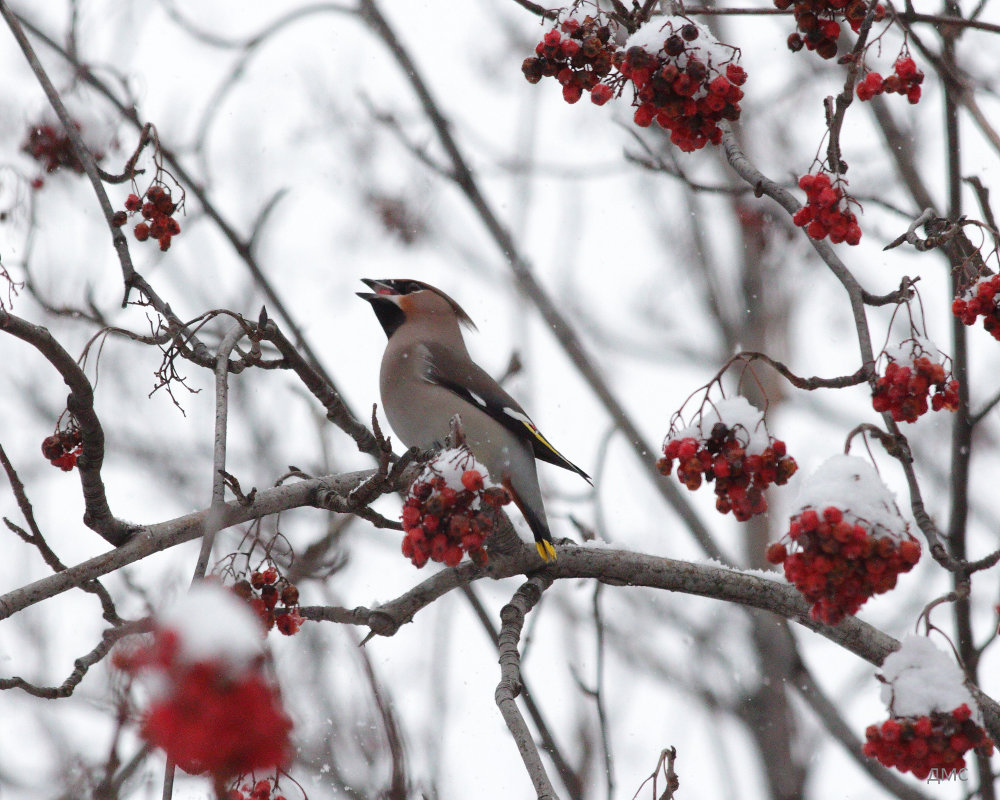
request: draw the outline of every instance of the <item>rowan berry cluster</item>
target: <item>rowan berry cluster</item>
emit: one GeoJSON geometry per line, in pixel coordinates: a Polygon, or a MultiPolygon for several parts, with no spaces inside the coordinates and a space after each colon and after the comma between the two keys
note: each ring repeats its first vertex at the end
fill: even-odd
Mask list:
{"type": "Polygon", "coordinates": [[[112,664],[133,677],[148,677],[155,690],[142,722],[141,733],[149,743],[164,750],[168,758],[189,774],[209,773],[221,787],[237,776],[285,765],[291,756],[290,735],[292,724],[283,709],[277,692],[265,677],[258,628],[245,606],[220,587],[203,586],[192,590],[179,605],[172,620],[158,619],[149,643],[115,651],[112,664]]]}
{"type": "Polygon", "coordinates": [[[152,239],[158,242],[161,252],[169,249],[172,237],[180,233],[180,225],[173,216],[178,208],[171,195],[170,188],[158,183],[151,186],[145,194],[145,202],[135,193],[130,194],[125,201],[125,211],[117,211],[112,218],[112,224],[119,228],[125,225],[129,217],[139,212],[144,220],[136,225],[133,232],[137,242],[152,239]]]}
{"type": "Polygon", "coordinates": [[[981,749],[987,754],[992,754],[993,742],[972,717],[971,709],[966,703],[949,712],[936,711],[926,715],[907,717],[892,717],[881,724],[869,726],[866,731],[866,742],[863,748],[864,755],[876,759],[887,767],[895,768],[904,773],[911,772],[919,779],[925,780],[932,769],[953,770],[965,767],[964,754],[972,749],[981,749]]]}
{"type": "Polygon", "coordinates": [[[563,87],[563,97],[568,104],[576,103],[585,91],[590,92],[592,103],[603,106],[614,94],[612,87],[601,81],[611,73],[614,63],[615,46],[611,43],[611,32],[610,27],[591,15],[581,19],[571,17],[546,33],[535,49],[536,56],[525,59],[522,65],[522,71],[529,83],[536,84],[544,77],[555,77],[563,87]]]}
{"type": "Polygon", "coordinates": [[[43,440],[41,447],[43,454],[51,463],[64,471],[70,471],[77,465],[77,461],[82,452],[82,441],[79,429],[75,427],[71,427],[65,430],[59,431],[43,440]]]}
{"type": "Polygon", "coordinates": [[[774,565],[783,564],[785,575],[812,605],[811,614],[813,618],[832,626],[848,615],[853,615],[871,597],[888,591],[896,585],[898,575],[911,569],[920,558],[921,546],[911,537],[901,538],[854,516],[850,511],[831,505],[820,510],[809,507],[792,517],[786,540],[772,544],[766,552],[767,560],[774,565]]]}
{"type": "Polygon", "coordinates": [[[793,216],[794,225],[805,228],[810,237],[821,240],[828,235],[831,242],[835,244],[846,242],[850,245],[857,245],[861,237],[861,230],[854,213],[850,210],[848,197],[843,188],[840,177],[833,185],[828,174],[822,171],[815,174],[808,174],[801,177],[798,183],[799,187],[807,193],[807,204],[798,210],[793,216]]]}
{"type": "Polygon", "coordinates": [[[251,572],[249,579],[242,579],[233,584],[232,588],[236,595],[248,603],[267,631],[276,627],[282,635],[291,636],[298,632],[304,619],[299,612],[299,590],[294,584],[279,576],[278,571],[273,567],[251,572]],[[275,611],[279,600],[284,608],[280,611],[275,611]]]}
{"type": "MultiPolygon", "coordinates": [[[[867,12],[867,3],[863,0],[773,0],[776,7],[784,11],[794,6],[793,12],[798,30],[787,38],[787,47],[795,53],[804,47],[808,50],[815,50],[823,59],[830,59],[836,56],[838,51],[838,41],[841,31],[840,20],[846,21],[856,34],[867,12]]],[[[876,8],[874,21],[878,22],[885,18],[885,9],[880,3],[876,8]]]]}
{"type": "Polygon", "coordinates": [[[664,456],[656,463],[660,473],[669,476],[677,460],[677,478],[691,491],[698,489],[703,481],[714,482],[717,510],[724,514],[731,511],[737,520],[744,521],[767,510],[767,503],[763,492],[772,483],[783,486],[798,468],[793,458],[787,455],[785,442],[771,437],[767,446],[759,452],[748,452],[749,438],[745,429],[741,425],[728,426],[722,421],[713,424],[709,437],[686,436],[668,439],[664,446],[664,456]]]}
{"type": "Polygon", "coordinates": [[[685,153],[703,148],[707,143],[718,144],[723,133],[717,123],[722,119],[737,120],[741,112],[739,102],[744,95],[740,87],[747,79],[746,71],[732,62],[724,66],[714,63],[712,51],[720,46],[710,39],[710,34],[692,22],[676,27],[669,21],[660,49],[653,52],[638,44],[616,54],[616,64],[620,73],[635,85],[637,106],[633,121],[641,127],[648,127],[655,121],[661,127],[671,132],[671,141],[685,153]]]}
{"type": "Polygon", "coordinates": [[[510,496],[504,487],[489,485],[486,472],[474,459],[467,449],[458,448],[444,451],[436,457],[410,487],[402,511],[402,522],[405,534],[402,543],[402,553],[419,569],[430,560],[452,566],[457,566],[466,552],[477,565],[485,564],[488,558],[482,544],[493,530],[496,509],[510,502],[510,496]]]}
{"type": "Polygon", "coordinates": [[[894,73],[884,79],[879,72],[869,72],[862,81],[857,84],[856,93],[860,101],[869,101],[873,96],[885,93],[895,93],[905,95],[911,104],[915,104],[921,99],[921,84],[924,79],[924,73],[917,68],[913,59],[908,56],[899,56],[894,65],[894,73]]]}
{"type": "Polygon", "coordinates": [[[890,412],[895,421],[913,423],[931,407],[935,412],[944,409],[955,411],[959,408],[958,381],[953,379],[950,370],[946,373],[944,365],[931,358],[933,351],[927,352],[917,341],[911,340],[912,346],[907,353],[905,346],[901,356],[895,359],[891,354],[884,375],[877,380],[872,402],[874,410],[880,413],[890,412]],[[935,393],[930,396],[931,388],[935,393]]]}
{"type": "MultiPolygon", "coordinates": [[[[84,174],[84,168],[73,147],[71,140],[61,127],[47,124],[33,125],[29,130],[21,149],[41,164],[47,173],[53,173],[62,168],[67,168],[79,174],[84,174]]],[[[77,131],[83,130],[78,122],[72,123],[77,131]]],[[[95,153],[95,159],[100,160],[104,155],[95,153]]]]}
{"type": "Polygon", "coordinates": [[[239,780],[235,781],[238,785],[231,788],[222,800],[287,800],[284,794],[271,794],[278,791],[277,780],[264,779],[251,783],[247,782],[241,784],[239,780]]]}
{"type": "Polygon", "coordinates": [[[984,277],[972,285],[960,296],[955,298],[952,307],[953,314],[960,319],[963,324],[969,326],[974,325],[978,317],[984,317],[984,327],[995,339],[1000,340],[1000,305],[995,298],[1000,292],[1000,274],[984,277]]]}

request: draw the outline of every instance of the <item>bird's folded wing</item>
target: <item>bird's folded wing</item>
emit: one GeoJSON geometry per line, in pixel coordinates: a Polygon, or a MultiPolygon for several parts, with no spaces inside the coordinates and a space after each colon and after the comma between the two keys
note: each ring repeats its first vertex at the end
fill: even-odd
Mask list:
{"type": "Polygon", "coordinates": [[[466,357],[456,355],[450,348],[434,343],[422,343],[425,360],[424,380],[447,389],[482,411],[519,437],[530,443],[536,458],[577,473],[592,484],[589,476],[555,449],[542,434],[517,402],[486,372],[466,357]]]}

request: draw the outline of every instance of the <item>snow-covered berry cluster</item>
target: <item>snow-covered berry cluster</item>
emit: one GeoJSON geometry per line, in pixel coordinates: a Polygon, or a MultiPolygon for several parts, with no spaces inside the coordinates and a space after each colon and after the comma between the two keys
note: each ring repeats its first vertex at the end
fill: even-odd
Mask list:
{"type": "Polygon", "coordinates": [[[984,276],[974,283],[960,296],[954,299],[952,307],[953,314],[960,319],[963,324],[969,326],[974,325],[978,317],[983,317],[985,329],[996,339],[1000,340],[1000,304],[996,299],[1000,291],[1000,274],[984,276]]]}
{"type": "Polygon", "coordinates": [[[115,666],[128,674],[149,680],[152,700],[144,716],[141,733],[148,742],[163,749],[168,757],[187,773],[209,773],[220,786],[236,776],[285,765],[291,756],[289,736],[293,724],[282,708],[279,697],[263,672],[261,626],[246,605],[220,586],[202,582],[156,619],[152,642],[129,650],[119,648],[112,659],[115,666]]]}
{"type": "Polygon", "coordinates": [[[401,519],[405,533],[402,544],[402,553],[419,569],[430,560],[456,567],[466,552],[477,565],[485,564],[488,556],[482,544],[493,530],[496,510],[512,500],[506,489],[492,484],[486,469],[476,460],[465,446],[442,451],[430,462],[410,487],[402,511],[401,519]]]}
{"type": "Polygon", "coordinates": [[[974,700],[965,685],[962,670],[947,653],[939,649],[926,637],[908,636],[903,639],[900,649],[885,659],[882,676],[882,697],[889,709],[890,718],[879,725],[867,727],[864,754],[902,772],[911,772],[922,781],[935,769],[949,772],[965,767],[964,753],[978,748],[988,755],[993,752],[993,743],[973,715],[974,700]]]}
{"type": "Polygon", "coordinates": [[[769,435],[763,421],[763,414],[742,397],[721,400],[703,411],[699,420],[693,425],[680,428],[673,427],[664,442],[663,457],[656,463],[661,474],[670,475],[677,461],[676,477],[690,490],[697,490],[704,482],[714,482],[717,509],[723,514],[731,512],[741,522],[768,510],[764,490],[771,484],[784,485],[797,469],[795,460],[786,454],[785,443],[769,435]]]}
{"type": "Polygon", "coordinates": [[[739,102],[744,95],[740,86],[747,80],[746,72],[732,61],[733,53],[722,48],[705,28],[691,21],[676,26],[669,21],[661,30],[648,31],[643,27],[627,41],[625,52],[616,54],[616,63],[621,74],[635,85],[637,106],[633,119],[638,126],[647,127],[654,122],[671,133],[671,141],[685,153],[704,147],[707,143],[718,144],[722,133],[717,123],[722,119],[737,120],[741,112],[739,102]]]}
{"type": "Polygon", "coordinates": [[[921,84],[924,79],[924,73],[917,68],[913,59],[908,56],[901,56],[895,61],[893,74],[883,78],[879,72],[870,72],[857,84],[856,93],[860,101],[869,101],[873,96],[885,93],[895,93],[905,95],[911,104],[919,102],[921,95],[921,84]]]}
{"type": "Polygon", "coordinates": [[[41,447],[42,453],[51,463],[64,471],[71,471],[77,464],[78,459],[82,452],[82,441],[79,429],[74,426],[67,429],[59,431],[43,440],[41,447]]]}
{"type": "Polygon", "coordinates": [[[298,632],[304,619],[299,612],[299,590],[294,584],[279,576],[277,569],[272,566],[265,569],[252,572],[248,579],[237,580],[232,587],[236,595],[248,603],[267,631],[275,627],[284,635],[291,636],[298,632]],[[279,601],[283,608],[279,611],[275,611],[279,601]]]}
{"type": "Polygon", "coordinates": [[[544,77],[555,77],[563,87],[563,97],[568,104],[576,103],[585,91],[590,92],[592,103],[603,106],[614,94],[612,87],[601,81],[613,71],[615,46],[611,39],[611,28],[599,19],[589,15],[582,18],[571,17],[546,33],[535,49],[536,56],[525,59],[522,65],[522,72],[530,83],[536,84],[544,77]]]}
{"type": "MultiPolygon", "coordinates": [[[[794,7],[793,12],[798,31],[793,33],[787,38],[787,47],[795,53],[804,47],[808,50],[813,50],[824,59],[830,59],[836,56],[838,51],[838,41],[841,31],[840,20],[846,21],[854,32],[858,31],[867,11],[868,4],[863,0],[773,0],[775,6],[782,10],[794,7]]],[[[885,9],[880,3],[876,8],[874,21],[881,21],[885,16],[885,9]]]]}
{"type": "Polygon", "coordinates": [[[112,224],[120,228],[127,222],[129,217],[139,212],[144,220],[136,225],[133,232],[137,242],[152,239],[158,242],[161,252],[169,249],[172,237],[180,233],[180,225],[173,215],[179,209],[179,204],[174,202],[169,187],[155,182],[145,193],[145,202],[135,193],[129,194],[124,204],[125,210],[116,212],[112,218],[112,224]]]}
{"type": "MultiPolygon", "coordinates": [[[[74,149],[70,138],[60,126],[49,124],[32,125],[22,145],[21,150],[40,163],[47,173],[53,173],[63,167],[79,174],[84,174],[84,168],[74,149]]],[[[77,122],[73,122],[76,131],[82,131],[81,125],[77,122]]],[[[96,160],[103,158],[103,154],[93,153],[96,160]]],[[[37,186],[41,186],[41,181],[37,181],[37,186]]]]}
{"type": "Polygon", "coordinates": [[[877,379],[872,401],[875,412],[890,412],[895,421],[913,423],[930,408],[936,411],[944,409],[955,411],[959,406],[958,381],[953,378],[950,370],[945,370],[945,358],[932,343],[920,337],[913,337],[891,351],[887,350],[888,362],[883,375],[877,379]]]}
{"type": "Polygon", "coordinates": [[[265,779],[252,782],[245,782],[239,778],[221,800],[286,800],[286,796],[278,791],[277,779],[265,779]]]}
{"type": "Polygon", "coordinates": [[[815,174],[808,174],[799,178],[798,186],[807,193],[807,204],[798,210],[793,217],[794,224],[800,227],[805,227],[810,237],[821,240],[828,235],[831,242],[835,244],[846,242],[850,245],[857,245],[861,237],[861,230],[856,218],[849,205],[849,198],[843,187],[843,182],[838,176],[836,183],[832,183],[828,174],[822,171],[815,174]]]}
{"type": "Polygon", "coordinates": [[[869,463],[853,456],[837,456],[828,460],[812,475],[803,481],[798,502],[802,510],[791,518],[788,535],[768,548],[766,558],[773,564],[783,564],[785,575],[812,605],[811,616],[832,626],[848,615],[853,615],[871,597],[888,591],[896,585],[898,574],[910,571],[920,558],[921,547],[909,534],[892,496],[869,463]]]}

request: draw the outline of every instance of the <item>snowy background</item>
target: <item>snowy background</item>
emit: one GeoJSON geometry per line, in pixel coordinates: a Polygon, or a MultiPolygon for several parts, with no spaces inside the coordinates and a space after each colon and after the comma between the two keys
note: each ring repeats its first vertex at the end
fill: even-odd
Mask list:
{"type": "MultiPolygon", "coordinates": [[[[156,128],[240,237],[249,237],[262,210],[278,198],[253,243],[258,265],[355,412],[365,420],[378,397],[377,377],[384,337],[367,304],[354,296],[362,277],[413,277],[441,287],[459,301],[480,328],[466,339],[479,364],[498,377],[516,352],[525,367],[506,384],[552,443],[597,479],[594,493],[570,472],[540,468],[555,535],[580,537],[571,517],[617,547],[697,561],[705,557],[511,275],[508,263],[464,197],[433,166],[449,164],[411,88],[384,46],[344,4],[322,4],[276,28],[290,7],[266,2],[84,2],[11,3],[64,48],[72,22],[78,57],[156,128]]],[[[519,68],[548,27],[514,2],[385,2],[382,9],[435,97],[490,203],[647,442],[660,445],[674,412],[738,349],[763,349],[800,375],[845,376],[860,366],[850,307],[840,286],[780,208],[745,192],[713,147],[687,156],[631,124],[628,103],[565,105],[555,80],[529,86],[519,68]],[[694,192],[685,182],[628,161],[647,149],[695,183],[744,192],[694,192]]],[[[413,797],[530,797],[531,785],[492,698],[499,675],[494,647],[460,592],[451,592],[394,635],[356,647],[367,631],[308,622],[300,636],[269,639],[302,752],[291,771],[314,799],[380,796],[392,767],[372,684],[400,721],[413,797]]],[[[665,747],[677,747],[682,799],[777,797],[754,738],[788,738],[809,799],[887,798],[792,689],[787,694],[788,720],[745,707],[770,681],[764,644],[744,610],[695,597],[606,586],[596,593],[604,628],[601,690],[614,757],[614,798],[631,798],[665,747]]],[[[0,259],[15,280],[31,280],[12,312],[47,327],[76,356],[98,328],[51,309],[94,306],[109,324],[149,333],[146,310],[121,307],[122,276],[91,187],[65,170],[34,193],[26,185],[39,168],[19,150],[27,130],[52,112],[7,28],[0,32],[0,193],[9,212],[0,222],[0,259]]],[[[211,500],[213,396],[210,373],[182,364],[189,387],[151,394],[160,351],[112,337],[86,364],[107,438],[104,478],[115,514],[139,522],[163,521],[207,506],[211,500]]],[[[823,98],[843,87],[843,68],[786,48],[788,17],[713,18],[719,38],[740,47],[748,74],[739,136],[762,172],[789,186],[809,169],[824,134],[823,98]]],[[[39,700],[16,690],[0,693],[0,798],[78,797],[98,780],[112,744],[117,677],[101,663],[68,700],[39,700]]],[[[599,679],[593,582],[563,580],[548,591],[525,630],[525,675],[565,757],[583,770],[586,798],[608,797],[595,702],[585,691],[599,679]]],[[[918,274],[928,336],[945,353],[951,352],[947,263],[938,255],[883,249],[919,212],[899,182],[868,108],[855,104],[842,136],[851,190],[864,205],[862,243],[836,250],[869,292],[880,295],[918,274]]],[[[84,526],[78,476],[47,465],[38,448],[64,407],[66,388],[36,351],[0,335],[0,441],[20,474],[49,542],[67,565],[104,553],[107,544],[84,526]]],[[[233,378],[228,468],[245,487],[268,487],[292,465],[317,476],[372,466],[291,375],[252,370],[233,378]]],[[[770,400],[768,426],[800,464],[791,485],[771,492],[768,519],[749,529],[715,512],[712,491],[684,493],[730,559],[760,569],[763,546],[784,534],[800,478],[843,449],[845,435],[860,422],[878,423],[867,386],[805,394],[754,366],[770,400]]],[[[263,303],[282,326],[288,322],[252,279],[239,255],[190,193],[181,231],[166,254],[129,240],[135,266],[185,320],[217,307],[255,317],[263,303]]],[[[399,533],[304,508],[271,520],[298,552],[325,538],[332,575],[299,581],[303,605],[372,606],[402,594],[425,576],[399,555],[399,533]]],[[[106,628],[94,597],[72,591],[0,622],[0,676],[58,685],[106,628]]],[[[806,630],[791,626],[802,659],[858,737],[885,715],[873,667],[806,630]]],[[[51,49],[32,37],[45,66],[109,171],[117,171],[132,152],[137,133],[51,49]]],[[[124,618],[139,618],[187,588],[198,549],[193,542],[146,559],[105,579],[124,618]]],[[[937,204],[947,206],[941,95],[930,73],[920,105],[886,100],[937,204]]],[[[869,601],[858,616],[896,638],[912,631],[921,608],[951,588],[948,576],[926,556],[892,593],[869,601]]],[[[970,483],[969,554],[978,558],[996,547],[997,411],[978,428],[970,483]]],[[[948,521],[949,414],[940,411],[907,428],[929,512],[942,526],[948,521]]],[[[979,326],[969,333],[973,409],[999,390],[1000,348],[979,326]]],[[[0,592],[49,574],[36,552],[5,531],[0,592]]],[[[986,33],[968,32],[957,45],[960,59],[987,86],[1000,71],[1000,50],[986,33]]],[[[963,117],[963,173],[996,187],[997,156],[963,117]]],[[[977,643],[995,631],[996,571],[978,575],[971,602],[977,643]]],[[[869,310],[876,351],[909,335],[905,314],[869,310]]],[[[143,763],[121,797],[159,798],[163,765],[155,754],[143,763]]],[[[521,581],[478,582],[474,589],[494,620],[521,581]]],[[[899,467],[873,444],[875,462],[909,520],[908,499],[899,467]]],[[[961,797],[967,787],[903,781],[935,798],[961,797]]],[[[182,776],[175,798],[207,798],[208,782],[182,776]]],[[[980,688],[995,696],[996,653],[985,650],[980,688]]],[[[890,31],[876,60],[886,72],[901,38],[890,31]]],[[[215,555],[235,551],[245,530],[221,533],[215,555]]],[[[126,761],[141,747],[131,726],[117,747],[126,761]]],[[[4,488],[0,514],[21,523],[16,502],[4,488]]],[[[932,619],[953,635],[952,613],[941,606],[932,619]]],[[[394,518],[400,502],[390,495],[376,508],[394,518]]],[[[987,118],[997,118],[993,96],[979,98],[987,118]]],[[[128,185],[107,189],[119,209],[128,185]]],[[[980,217],[971,192],[965,211],[980,217]]]]}

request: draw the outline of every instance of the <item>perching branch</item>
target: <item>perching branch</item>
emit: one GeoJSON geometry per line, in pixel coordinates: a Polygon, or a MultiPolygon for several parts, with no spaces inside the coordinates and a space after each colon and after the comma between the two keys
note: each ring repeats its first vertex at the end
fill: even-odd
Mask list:
{"type": "MultiPolygon", "coordinates": [[[[847,617],[835,626],[826,625],[812,618],[809,605],[794,587],[782,580],[712,565],[698,564],[621,550],[563,544],[557,548],[558,559],[545,567],[545,575],[554,579],[591,578],[612,586],[646,587],[705,597],[772,612],[815,632],[876,666],[899,646],[896,640],[855,617],[847,617]]],[[[362,607],[354,609],[310,607],[300,610],[307,619],[332,621],[369,626],[376,635],[392,635],[424,608],[449,591],[467,582],[485,577],[498,579],[526,573],[537,568],[538,560],[534,549],[524,545],[519,551],[500,558],[492,557],[483,570],[468,562],[436,573],[396,599],[370,610],[362,607]]],[[[1000,735],[1000,704],[984,695],[983,708],[992,734],[1000,735]]]]}

